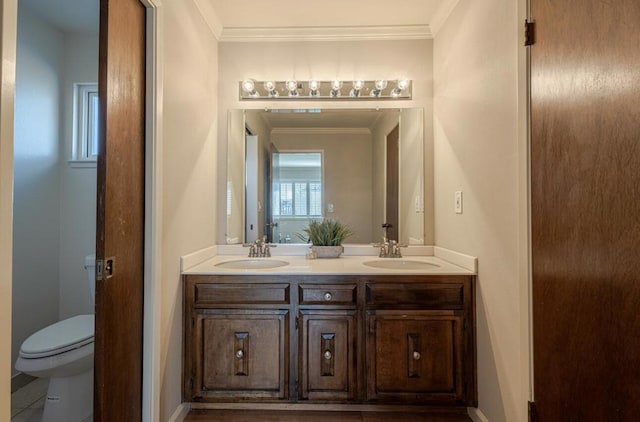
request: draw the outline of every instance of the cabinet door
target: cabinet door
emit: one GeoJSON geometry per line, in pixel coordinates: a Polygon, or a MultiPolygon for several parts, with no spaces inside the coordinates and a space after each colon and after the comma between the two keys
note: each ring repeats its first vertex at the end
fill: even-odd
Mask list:
{"type": "Polygon", "coordinates": [[[357,339],[355,310],[304,310],[299,313],[300,395],[301,399],[318,400],[348,400],[355,398],[356,382],[356,343],[357,339]]]}
{"type": "Polygon", "coordinates": [[[446,404],[459,403],[464,400],[463,367],[462,363],[463,331],[463,321],[462,314],[456,311],[369,311],[367,315],[367,400],[413,401],[446,404]]]}
{"type": "Polygon", "coordinates": [[[287,310],[196,310],[194,333],[194,350],[195,376],[193,392],[194,399],[273,399],[284,399],[288,397],[288,347],[289,339],[287,310]]]}

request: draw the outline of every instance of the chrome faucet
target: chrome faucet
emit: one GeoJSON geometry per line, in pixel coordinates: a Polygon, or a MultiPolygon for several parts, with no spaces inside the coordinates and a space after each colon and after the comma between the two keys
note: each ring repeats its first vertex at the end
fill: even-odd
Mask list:
{"type": "Polygon", "coordinates": [[[398,244],[397,241],[388,239],[388,228],[392,226],[388,223],[384,223],[386,224],[382,224],[383,232],[382,242],[373,244],[374,247],[380,248],[379,254],[379,258],[402,258],[400,247],[406,247],[407,245],[398,244]]]}
{"type": "Polygon", "coordinates": [[[259,239],[252,243],[243,244],[243,247],[249,247],[249,252],[248,257],[271,257],[270,247],[277,247],[277,245],[267,243],[267,238],[265,235],[263,238],[259,239]]]}

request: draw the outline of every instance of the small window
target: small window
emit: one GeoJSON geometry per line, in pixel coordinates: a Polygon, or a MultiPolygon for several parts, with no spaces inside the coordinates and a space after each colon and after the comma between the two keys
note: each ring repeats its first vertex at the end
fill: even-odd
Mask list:
{"type": "Polygon", "coordinates": [[[74,86],[74,102],[73,106],[74,116],[74,129],[73,134],[74,138],[72,155],[72,162],[81,163],[95,163],[98,153],[98,124],[99,114],[98,85],[95,83],[76,83],[74,86]]]}

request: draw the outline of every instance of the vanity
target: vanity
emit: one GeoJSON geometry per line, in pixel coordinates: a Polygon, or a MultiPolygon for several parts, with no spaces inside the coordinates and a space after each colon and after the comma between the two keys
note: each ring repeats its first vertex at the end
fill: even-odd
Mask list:
{"type": "Polygon", "coordinates": [[[344,256],[338,259],[308,260],[301,256],[248,259],[240,256],[218,255],[183,272],[184,292],[184,341],[183,398],[194,405],[251,403],[371,405],[450,407],[463,409],[477,405],[475,326],[475,272],[432,256],[413,256],[400,259],[381,259],[371,256],[344,256]]]}

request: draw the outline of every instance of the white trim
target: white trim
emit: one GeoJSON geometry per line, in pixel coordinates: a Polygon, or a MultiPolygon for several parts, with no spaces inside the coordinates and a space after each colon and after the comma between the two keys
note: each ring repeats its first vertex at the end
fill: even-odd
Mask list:
{"type": "Polygon", "coordinates": [[[68,163],[69,167],[74,168],[96,168],[97,166],[97,161],[95,160],[68,160],[68,163]]]}
{"type": "Polygon", "coordinates": [[[444,24],[455,8],[459,2],[459,0],[445,0],[437,12],[432,19],[431,23],[431,27],[434,37],[438,34],[439,30],[444,26],[444,24]]]}
{"type": "Polygon", "coordinates": [[[471,418],[474,422],[489,422],[489,419],[477,408],[468,408],[468,413],[471,418]]]}
{"type": "Polygon", "coordinates": [[[190,404],[188,403],[181,403],[176,409],[170,417],[169,416],[168,422],[180,422],[184,421],[184,420],[188,414],[191,408],[190,404]]]}
{"type": "MultiPolygon", "coordinates": [[[[396,26],[346,26],[304,27],[224,27],[219,40],[223,42],[262,42],[305,41],[350,41],[373,40],[402,40],[433,39],[433,34],[429,25],[400,25],[396,26]]],[[[200,0],[193,0],[197,3],[200,0]]]]}
{"type": "Polygon", "coordinates": [[[216,39],[220,41],[223,31],[223,27],[222,23],[210,2],[201,0],[193,0],[196,7],[199,11],[216,39]]]}
{"type": "Polygon", "coordinates": [[[367,135],[371,134],[371,130],[368,128],[342,128],[338,127],[332,128],[328,127],[308,128],[310,127],[302,128],[297,128],[293,127],[283,128],[278,127],[270,129],[272,134],[352,134],[354,135],[359,134],[363,134],[367,135]]]}
{"type": "Polygon", "coordinates": [[[472,256],[464,254],[451,250],[436,246],[434,248],[434,256],[466,269],[473,272],[477,274],[478,272],[478,261],[477,257],[472,256]]]}
{"type": "Polygon", "coordinates": [[[163,11],[161,0],[141,0],[146,8],[146,104],[145,181],[145,238],[143,340],[142,421],[149,422],[160,420],[161,365],[161,314],[162,230],[162,147],[163,59],[163,11]]]}
{"type": "Polygon", "coordinates": [[[0,234],[0,301],[0,336],[3,340],[0,346],[0,410],[0,420],[10,420],[11,397],[10,390],[10,380],[12,372],[11,351],[12,303],[12,255],[13,207],[13,158],[14,136],[14,101],[16,72],[17,0],[3,0],[0,4],[0,118],[0,234]]]}

